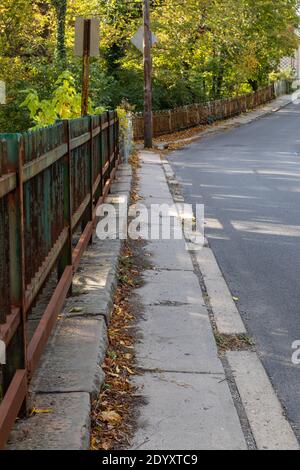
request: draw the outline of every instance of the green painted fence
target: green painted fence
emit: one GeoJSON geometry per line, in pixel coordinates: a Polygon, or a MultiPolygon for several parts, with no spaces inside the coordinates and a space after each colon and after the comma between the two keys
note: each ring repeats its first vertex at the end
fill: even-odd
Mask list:
{"type": "MultiPolygon", "coordinates": [[[[66,294],[68,290],[69,274],[74,268],[74,233],[78,236],[78,231],[85,234],[77,251],[80,255],[91,234],[92,225],[95,221],[96,205],[102,201],[107,193],[119,159],[119,121],[116,113],[112,111],[100,115],[59,122],[50,127],[21,134],[0,134],[0,340],[6,345],[6,364],[0,365],[0,449],[4,446],[11,426],[25,398],[27,379],[34,371],[53,322],[48,319],[44,331],[42,318],[38,337],[29,340],[26,333],[26,325],[32,307],[53,269],[58,268],[58,297],[66,294]],[[72,267],[71,271],[66,271],[66,267],[72,267]]],[[[57,309],[58,302],[55,298],[48,311],[57,309]]]]}

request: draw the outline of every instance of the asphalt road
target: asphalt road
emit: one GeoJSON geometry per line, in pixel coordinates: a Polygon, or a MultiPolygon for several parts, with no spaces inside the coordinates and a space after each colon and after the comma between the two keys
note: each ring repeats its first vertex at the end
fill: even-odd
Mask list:
{"type": "Polygon", "coordinates": [[[300,105],[292,104],[278,112],[248,124],[217,135],[208,137],[170,155],[169,160],[182,186],[186,202],[205,204],[206,234],[232,294],[239,298],[238,307],[250,335],[254,338],[261,359],[291,423],[295,425],[298,439],[300,439],[300,365],[292,365],[292,343],[300,338],[300,105]]]}

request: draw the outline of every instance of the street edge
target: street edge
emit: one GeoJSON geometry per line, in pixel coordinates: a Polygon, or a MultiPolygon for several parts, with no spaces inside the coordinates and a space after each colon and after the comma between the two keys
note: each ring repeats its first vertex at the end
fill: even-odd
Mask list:
{"type": "MultiPolygon", "coordinates": [[[[229,368],[229,375],[222,361],[227,380],[235,381],[231,385],[230,389],[249,449],[254,447],[259,450],[300,450],[299,443],[292,427],[285,414],[284,410],[260,359],[255,350],[248,348],[244,350],[230,350],[226,352],[225,359],[229,368]],[[268,401],[268,406],[262,406],[260,401],[263,391],[267,391],[268,401]]],[[[191,253],[192,260],[196,263],[205,287],[203,294],[207,294],[212,314],[212,328],[222,335],[227,336],[234,336],[247,335],[247,331],[239,311],[219,266],[206,238],[204,238],[205,242],[202,250],[191,253]]],[[[161,160],[167,182],[175,204],[185,202],[180,189],[180,185],[171,166],[161,155],[161,160]],[[173,187],[177,187],[176,194],[173,187]]]]}

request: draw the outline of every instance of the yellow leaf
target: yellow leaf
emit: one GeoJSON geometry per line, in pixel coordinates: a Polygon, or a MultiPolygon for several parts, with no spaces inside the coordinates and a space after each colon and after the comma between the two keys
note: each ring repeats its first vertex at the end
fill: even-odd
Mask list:
{"type": "Polygon", "coordinates": [[[101,413],[101,417],[103,421],[113,425],[118,424],[122,421],[122,418],[117,412],[113,411],[105,411],[101,413]]]}
{"type": "Polygon", "coordinates": [[[35,414],[46,414],[53,413],[53,410],[49,409],[41,409],[33,408],[31,412],[31,416],[35,414]]]}
{"type": "Polygon", "coordinates": [[[83,308],[81,307],[72,307],[69,311],[69,313],[78,313],[83,311],[83,308]]]}

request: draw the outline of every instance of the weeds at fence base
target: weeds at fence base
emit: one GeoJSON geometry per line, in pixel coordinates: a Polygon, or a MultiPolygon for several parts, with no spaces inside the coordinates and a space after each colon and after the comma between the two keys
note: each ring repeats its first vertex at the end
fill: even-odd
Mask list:
{"type": "Polygon", "coordinates": [[[126,446],[133,431],[133,405],[135,388],[129,379],[135,372],[135,359],[133,346],[135,341],[134,328],[135,317],[129,301],[131,291],[135,287],[139,272],[134,263],[132,252],[128,244],[125,244],[119,267],[119,283],[115,295],[113,312],[108,332],[109,340],[109,345],[105,360],[102,366],[106,376],[104,387],[98,399],[93,403],[92,416],[92,431],[91,450],[113,450],[122,446],[126,446]]]}

